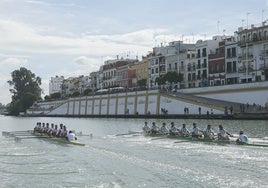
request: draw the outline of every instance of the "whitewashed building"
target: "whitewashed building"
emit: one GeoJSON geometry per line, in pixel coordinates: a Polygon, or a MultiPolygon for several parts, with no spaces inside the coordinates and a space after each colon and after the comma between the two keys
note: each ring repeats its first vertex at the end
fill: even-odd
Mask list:
{"type": "Polygon", "coordinates": [[[195,87],[200,87],[207,86],[209,85],[208,78],[208,55],[211,54],[215,54],[216,50],[219,46],[219,42],[223,40],[226,37],[224,36],[214,36],[212,39],[208,40],[198,40],[195,45],[196,47],[196,76],[195,87]]]}
{"type": "Polygon", "coordinates": [[[61,92],[62,90],[62,85],[64,78],[63,76],[54,76],[56,77],[51,77],[51,78],[49,82],[49,95],[50,95],[54,93],[61,92]]]}
{"type": "Polygon", "coordinates": [[[241,64],[239,68],[240,75],[240,79],[241,83],[246,83],[251,82],[268,80],[268,25],[266,21],[259,25],[251,25],[251,27],[246,29],[241,27],[236,31],[237,37],[238,45],[241,49],[241,53],[239,55],[239,60],[241,64]]]}

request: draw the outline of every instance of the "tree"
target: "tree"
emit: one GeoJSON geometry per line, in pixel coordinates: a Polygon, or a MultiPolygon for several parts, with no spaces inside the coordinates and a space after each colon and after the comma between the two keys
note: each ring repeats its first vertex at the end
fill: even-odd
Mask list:
{"type": "Polygon", "coordinates": [[[162,85],[165,84],[166,80],[165,75],[161,75],[161,76],[156,78],[155,82],[159,83],[158,84],[158,85],[162,85]]]}
{"type": "Polygon", "coordinates": [[[61,97],[61,93],[59,92],[55,92],[57,93],[53,93],[49,95],[47,95],[43,98],[46,100],[60,99],[61,97]]]}
{"type": "Polygon", "coordinates": [[[183,81],[182,80],[182,75],[177,73],[176,71],[170,71],[166,73],[165,76],[165,80],[169,82],[170,83],[175,83],[183,81]]]}
{"type": "Polygon", "coordinates": [[[41,83],[41,78],[37,76],[36,78],[35,74],[23,67],[22,67],[18,70],[16,70],[11,73],[12,80],[7,81],[11,87],[10,91],[13,95],[12,96],[12,100],[10,104],[8,109],[10,114],[13,115],[17,115],[21,112],[25,112],[35,101],[41,99],[41,91],[42,91],[40,87],[41,83]]]}
{"type": "Polygon", "coordinates": [[[84,90],[83,95],[85,96],[92,92],[92,89],[88,88],[84,90]]]}
{"type": "Polygon", "coordinates": [[[137,81],[137,85],[140,87],[145,87],[147,82],[147,79],[142,79],[137,81]]]}

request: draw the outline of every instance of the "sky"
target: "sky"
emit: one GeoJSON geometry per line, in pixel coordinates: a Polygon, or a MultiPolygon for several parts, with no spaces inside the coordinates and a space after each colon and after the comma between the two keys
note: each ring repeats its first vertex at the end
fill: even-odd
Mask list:
{"type": "Polygon", "coordinates": [[[210,39],[215,35],[232,35],[240,27],[246,27],[252,24],[258,24],[268,19],[268,0],[186,0],[71,0],[0,0],[0,103],[5,104],[11,102],[11,95],[7,81],[11,79],[11,72],[23,66],[42,79],[43,96],[49,94],[49,79],[58,75],[66,78],[82,75],[88,75],[92,72],[98,70],[105,60],[114,59],[118,56],[124,58],[140,58],[148,53],[154,46],[165,45],[169,42],[181,40],[185,43],[194,43],[198,40],[210,39]]]}

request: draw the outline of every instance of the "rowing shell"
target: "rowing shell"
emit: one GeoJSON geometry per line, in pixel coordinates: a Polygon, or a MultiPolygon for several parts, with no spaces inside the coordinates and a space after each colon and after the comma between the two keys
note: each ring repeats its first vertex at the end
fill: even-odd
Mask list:
{"type": "Polygon", "coordinates": [[[31,131],[31,134],[36,137],[39,138],[44,138],[48,139],[47,138],[52,141],[63,143],[68,144],[80,146],[85,146],[85,144],[81,143],[76,140],[71,141],[67,140],[64,138],[50,137],[46,135],[43,135],[39,133],[34,133],[36,132],[31,131]]]}
{"type": "MultiPolygon", "coordinates": [[[[146,132],[142,133],[146,136],[155,137],[165,138],[174,139],[182,140],[192,142],[204,142],[208,143],[225,144],[230,144],[246,146],[264,147],[268,147],[268,143],[266,142],[254,142],[240,143],[235,141],[237,140],[224,140],[212,139],[200,138],[188,136],[183,137],[185,136],[171,135],[166,135],[159,133],[151,133],[146,132]]],[[[180,141],[177,142],[180,143],[180,141]]],[[[175,143],[177,143],[176,141],[175,143]]]]}

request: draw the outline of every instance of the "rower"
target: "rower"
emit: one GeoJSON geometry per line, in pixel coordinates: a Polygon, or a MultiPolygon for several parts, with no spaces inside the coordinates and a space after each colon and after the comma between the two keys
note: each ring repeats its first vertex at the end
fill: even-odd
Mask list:
{"type": "Polygon", "coordinates": [[[39,133],[43,133],[45,130],[45,123],[42,123],[42,127],[40,128],[39,133]]]}
{"type": "Polygon", "coordinates": [[[180,130],[181,135],[183,136],[187,136],[187,138],[190,134],[189,130],[186,128],[186,124],[182,124],[182,128],[180,130]]]}
{"type": "Polygon", "coordinates": [[[66,137],[68,133],[66,126],[63,126],[63,130],[60,135],[60,137],[66,137]]]}
{"type": "Polygon", "coordinates": [[[142,128],[145,133],[151,132],[150,131],[150,129],[147,122],[144,122],[144,124],[143,128],[142,128]]]}
{"type": "Polygon", "coordinates": [[[191,133],[192,135],[192,137],[198,138],[202,137],[203,133],[201,131],[196,125],[196,123],[193,123],[193,128],[191,133]]]}
{"type": "Polygon", "coordinates": [[[57,123],[52,131],[52,135],[54,136],[57,136],[58,128],[57,123]]]}
{"type": "Polygon", "coordinates": [[[245,134],[244,136],[244,132],[242,131],[240,131],[239,135],[236,141],[237,143],[244,144],[248,143],[248,138],[245,134]]]}
{"type": "Polygon", "coordinates": [[[46,125],[43,130],[44,131],[42,132],[47,134],[50,128],[49,127],[49,123],[46,123],[46,125]]]}
{"type": "Polygon", "coordinates": [[[212,139],[210,140],[214,139],[214,136],[215,134],[211,128],[211,126],[212,125],[208,124],[206,129],[203,131],[204,135],[204,138],[207,139],[212,139]]]}
{"type": "Polygon", "coordinates": [[[171,126],[169,130],[169,134],[175,136],[175,135],[179,135],[179,132],[177,128],[175,127],[174,122],[171,122],[171,126]]]}
{"type": "Polygon", "coordinates": [[[39,122],[37,122],[35,127],[34,128],[34,133],[36,132],[40,132],[39,131],[41,128],[41,123],[39,122]]]}
{"type": "Polygon", "coordinates": [[[67,140],[72,141],[77,140],[77,138],[73,132],[71,131],[69,131],[68,135],[66,137],[67,140]]]}
{"type": "Polygon", "coordinates": [[[161,128],[160,129],[160,133],[164,135],[167,135],[169,131],[168,130],[166,126],[166,123],[163,122],[161,128]]]}
{"type": "Polygon", "coordinates": [[[152,124],[151,131],[151,133],[156,134],[159,132],[159,129],[156,125],[154,121],[152,124]]]}
{"type": "Polygon", "coordinates": [[[51,123],[51,126],[47,132],[48,135],[51,136],[52,136],[52,134],[54,130],[54,125],[55,124],[51,123]]]}
{"type": "Polygon", "coordinates": [[[61,122],[60,127],[57,133],[56,134],[57,137],[60,137],[62,132],[64,131],[63,124],[61,122]]]}
{"type": "Polygon", "coordinates": [[[232,135],[224,129],[222,125],[219,125],[219,129],[217,134],[218,136],[218,140],[230,140],[229,136],[233,137],[232,136],[232,135]]]}

